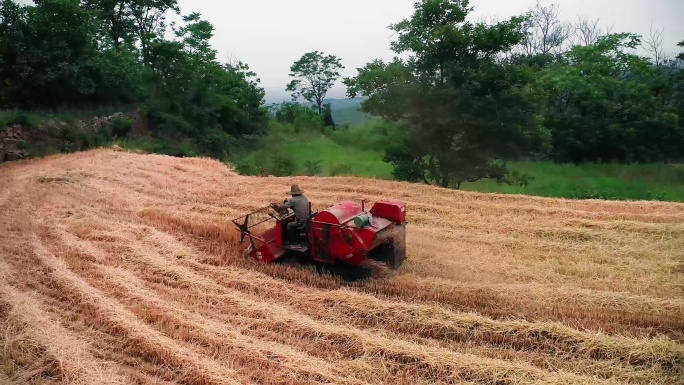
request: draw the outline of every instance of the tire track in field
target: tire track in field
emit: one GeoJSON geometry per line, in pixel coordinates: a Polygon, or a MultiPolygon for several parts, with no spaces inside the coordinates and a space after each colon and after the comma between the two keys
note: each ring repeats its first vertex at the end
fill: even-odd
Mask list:
{"type": "MultiPolygon", "coordinates": [[[[598,354],[597,359],[630,359],[632,365],[642,365],[646,363],[658,363],[656,356],[650,357],[648,352],[650,341],[643,345],[646,349],[645,356],[638,350],[643,349],[639,344],[635,346],[633,351],[627,350],[623,352],[611,350],[615,345],[621,348],[625,345],[643,343],[635,341],[628,343],[609,340],[603,345],[581,347],[581,341],[584,337],[587,343],[593,344],[594,337],[577,333],[563,327],[559,333],[549,332],[547,325],[536,326],[532,324],[504,322],[489,323],[486,318],[445,316],[443,312],[440,321],[429,318],[439,314],[439,310],[432,308],[409,306],[382,306],[379,301],[374,307],[367,302],[358,302],[359,296],[351,292],[329,292],[304,306],[299,306],[292,296],[278,296],[279,292],[287,292],[282,287],[274,287],[276,291],[262,291],[256,299],[261,298],[277,299],[277,302],[266,302],[267,307],[277,307],[284,302],[293,307],[304,309],[325,308],[329,314],[336,314],[337,321],[341,322],[340,315],[356,314],[359,319],[369,320],[364,314],[374,314],[377,318],[368,324],[354,324],[354,317],[345,317],[349,325],[377,328],[387,323],[391,326],[400,326],[391,330],[405,336],[412,332],[429,339],[438,340],[478,340],[515,349],[523,349],[530,344],[540,343],[538,338],[542,336],[548,343],[542,342],[542,349],[550,349],[547,353],[582,355],[590,357],[603,350],[608,352],[598,354]],[[411,318],[395,318],[392,314],[422,314],[411,318]],[[506,342],[506,334],[511,334],[513,338],[506,342]],[[422,325],[418,330],[407,325],[422,325]],[[563,338],[570,344],[563,347],[563,338]],[[478,334],[486,336],[479,339],[475,338],[478,334]],[[356,298],[357,303],[353,305],[349,304],[356,298]],[[337,305],[330,307],[330,300],[337,305]],[[459,326],[449,326],[449,322],[459,326]]],[[[142,249],[133,246],[134,255],[126,256],[125,261],[132,261],[141,266],[133,270],[140,274],[148,274],[152,282],[182,289],[170,297],[175,297],[186,292],[205,293],[214,292],[223,292],[224,287],[215,282],[173,263],[169,264],[161,254],[151,253],[160,247],[188,249],[182,244],[178,243],[172,237],[154,230],[137,229],[137,238],[133,233],[127,237],[122,235],[119,239],[134,238],[154,247],[142,249]],[[154,242],[149,241],[150,236],[154,242]]],[[[299,292],[293,295],[299,300],[311,301],[311,294],[299,292]]],[[[225,301],[230,293],[216,294],[214,301],[225,301]]],[[[228,275],[245,280],[246,271],[228,275]]],[[[230,316],[242,313],[250,314],[250,307],[245,307],[230,316]]],[[[263,283],[260,287],[273,287],[271,283],[263,283]]],[[[132,289],[128,295],[135,296],[137,291],[132,289]]],[[[330,321],[334,320],[318,317],[317,320],[330,321]]],[[[233,298],[230,303],[234,306],[237,299],[233,298]]],[[[289,320],[287,325],[292,325],[295,321],[289,320]]],[[[191,250],[182,250],[187,255],[191,250]]],[[[667,364],[671,358],[664,358],[667,364]]],[[[117,280],[113,280],[112,285],[116,285],[117,280]]],[[[139,299],[143,302],[147,295],[139,299]]],[[[120,281],[125,280],[122,274],[120,281]]],[[[319,331],[312,334],[320,335],[319,331]]]]}
{"type": "Polygon", "coordinates": [[[199,378],[209,384],[239,384],[234,379],[236,373],[210,360],[180,346],[173,340],[152,329],[141,322],[120,304],[110,299],[100,291],[92,287],[81,278],[76,275],[60,260],[47,251],[38,238],[34,234],[32,241],[32,245],[39,261],[52,270],[51,274],[63,291],[71,293],[83,302],[82,306],[90,306],[97,310],[95,314],[105,318],[96,321],[102,326],[107,327],[107,325],[120,333],[124,333],[130,339],[137,342],[148,354],[154,355],[161,360],[185,368],[192,373],[193,377],[199,378]]]}

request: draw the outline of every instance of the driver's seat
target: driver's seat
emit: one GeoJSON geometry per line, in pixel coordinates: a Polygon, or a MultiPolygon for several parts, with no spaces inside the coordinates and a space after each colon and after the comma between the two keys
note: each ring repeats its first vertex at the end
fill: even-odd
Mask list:
{"type": "Polygon", "coordinates": [[[311,222],[315,216],[317,214],[315,213],[314,213],[310,215],[309,219],[305,221],[299,226],[295,228],[295,229],[297,233],[298,239],[294,240],[293,241],[297,243],[300,243],[302,239],[308,239],[308,234],[310,230],[310,226],[311,222]]]}

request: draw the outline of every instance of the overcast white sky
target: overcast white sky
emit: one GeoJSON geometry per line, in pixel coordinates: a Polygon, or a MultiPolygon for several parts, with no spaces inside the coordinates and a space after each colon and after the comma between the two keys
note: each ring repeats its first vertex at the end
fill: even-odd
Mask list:
{"type": "MultiPolygon", "coordinates": [[[[216,27],[212,43],[222,60],[231,54],[249,65],[260,77],[269,99],[286,98],[285,86],[288,81],[289,67],[304,53],[317,50],[341,57],[346,68],[343,72],[344,76],[354,75],[357,68],[376,58],[388,59],[394,57],[388,46],[392,39],[391,32],[386,26],[411,16],[415,0],[290,0],[230,1],[208,0],[178,0],[183,13],[199,12],[216,27]]],[[[665,28],[665,42],[668,50],[675,53],[677,41],[684,40],[684,23],[680,22],[684,14],[684,0],[541,0],[542,4],[559,3],[563,19],[576,19],[578,14],[601,19],[604,24],[614,25],[614,32],[627,31],[648,35],[651,24],[665,28]]],[[[534,4],[536,0],[470,0],[475,9],[474,16],[493,16],[500,20],[522,12],[534,4]]],[[[345,87],[339,82],[328,97],[345,97],[345,87]]]]}
{"type": "MultiPolygon", "coordinates": [[[[411,16],[415,0],[241,0],[178,0],[183,15],[198,11],[216,27],[212,45],[219,53],[219,59],[224,61],[231,55],[248,64],[260,77],[269,100],[289,98],[284,89],[289,80],[288,74],[291,64],[307,52],[317,50],[341,57],[346,69],[342,71],[343,76],[354,76],[357,68],[376,58],[390,59],[395,55],[388,49],[393,36],[387,26],[411,16]]],[[[613,32],[633,32],[647,36],[652,25],[656,28],[664,28],[665,47],[669,53],[680,52],[677,42],[684,40],[684,0],[539,0],[543,4],[559,4],[563,20],[575,20],[578,15],[601,19],[603,26],[613,26],[613,32]]],[[[536,0],[471,0],[470,4],[475,8],[473,16],[502,20],[523,12],[535,4],[536,0]]],[[[327,97],[345,97],[345,88],[339,81],[327,97]]],[[[20,3],[31,3],[31,0],[19,0],[20,3]]]]}

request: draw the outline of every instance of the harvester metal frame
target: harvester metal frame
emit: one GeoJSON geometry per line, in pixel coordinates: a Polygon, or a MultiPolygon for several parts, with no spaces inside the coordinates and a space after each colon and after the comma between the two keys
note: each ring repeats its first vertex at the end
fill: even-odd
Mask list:
{"type": "Polygon", "coordinates": [[[250,245],[245,255],[252,255],[255,259],[265,263],[272,263],[283,258],[287,254],[293,253],[305,257],[311,262],[332,266],[341,264],[358,266],[370,259],[387,262],[391,268],[396,269],[402,264],[406,257],[405,242],[405,206],[403,202],[385,200],[377,202],[369,212],[365,212],[366,200],[362,200],[360,207],[356,202],[346,201],[319,212],[313,212],[310,205],[310,216],[303,228],[298,230],[298,235],[304,237],[303,242],[289,246],[284,243],[287,224],[294,219],[294,214],[284,210],[276,215],[270,211],[271,206],[263,207],[232,220],[241,233],[240,244],[244,243],[245,237],[249,238],[250,245]],[[276,225],[256,234],[254,228],[274,219],[276,225]],[[359,227],[352,221],[362,215],[368,216],[368,220],[365,226],[359,227]],[[378,259],[375,254],[383,251],[387,254],[378,259]]]}

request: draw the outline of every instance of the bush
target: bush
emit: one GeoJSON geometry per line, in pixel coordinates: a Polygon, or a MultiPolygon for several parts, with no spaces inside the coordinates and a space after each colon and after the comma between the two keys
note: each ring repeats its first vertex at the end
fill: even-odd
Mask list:
{"type": "Polygon", "coordinates": [[[659,193],[655,193],[655,194],[650,191],[647,192],[646,200],[665,201],[666,201],[667,197],[667,194],[663,192],[659,193]]]}
{"type": "Polygon", "coordinates": [[[37,117],[24,111],[13,110],[6,111],[0,112],[0,128],[3,128],[7,126],[17,124],[26,127],[37,127],[40,121],[37,117]]]}
{"type": "Polygon", "coordinates": [[[207,134],[202,143],[202,149],[206,151],[211,157],[223,160],[227,159],[229,154],[230,148],[235,139],[221,130],[214,130],[207,134]]]}
{"type": "Polygon", "coordinates": [[[321,174],[322,170],[322,162],[319,160],[307,160],[304,165],[306,175],[311,176],[316,176],[321,174]]]}
{"type": "Polygon", "coordinates": [[[610,193],[603,191],[596,190],[592,190],[585,188],[577,188],[571,192],[569,198],[583,200],[587,199],[606,200],[617,200],[620,198],[612,196],[610,193]]]}
{"type": "Polygon", "coordinates": [[[293,160],[289,158],[286,154],[275,154],[272,159],[272,172],[274,176],[280,177],[285,176],[289,176],[295,174],[296,168],[293,160]]]}
{"type": "Polygon", "coordinates": [[[79,151],[89,146],[91,141],[87,134],[81,130],[72,126],[66,126],[61,133],[61,138],[63,141],[62,152],[66,152],[79,151]]]}
{"type": "Polygon", "coordinates": [[[256,166],[252,164],[245,162],[244,162],[237,164],[235,169],[238,174],[246,176],[255,176],[259,174],[259,168],[256,166]]]}
{"type": "Polygon", "coordinates": [[[312,108],[298,103],[285,102],[275,107],[275,117],[276,121],[282,124],[288,124],[292,126],[297,134],[307,130],[320,130],[323,126],[323,119],[318,113],[318,111],[312,108]]]}
{"type": "Polygon", "coordinates": [[[112,134],[114,130],[113,126],[102,126],[96,130],[93,136],[92,140],[89,141],[88,145],[94,147],[103,146],[112,140],[114,135],[112,134]]]}
{"type": "Polygon", "coordinates": [[[111,129],[111,133],[114,137],[118,138],[122,138],[128,136],[132,128],[132,122],[130,119],[115,117],[112,123],[111,129]]]}
{"type": "Polygon", "coordinates": [[[521,172],[517,170],[512,170],[507,178],[509,182],[509,184],[513,184],[521,187],[525,187],[529,186],[531,182],[535,180],[533,176],[526,172],[521,172]]]}
{"type": "Polygon", "coordinates": [[[352,169],[351,165],[334,162],[330,164],[330,175],[333,176],[351,176],[352,174],[352,169]]]}
{"type": "Polygon", "coordinates": [[[172,156],[177,157],[194,157],[198,155],[198,153],[194,145],[191,140],[187,138],[178,143],[162,141],[162,146],[158,152],[163,154],[172,156]]]}
{"type": "Polygon", "coordinates": [[[338,130],[326,129],[325,133],[335,142],[343,146],[350,147],[363,150],[383,152],[398,141],[401,128],[399,124],[378,120],[380,121],[371,121],[360,125],[343,128],[338,130]]]}
{"type": "Polygon", "coordinates": [[[149,123],[150,131],[156,134],[164,134],[178,136],[189,136],[195,133],[193,127],[185,120],[179,116],[158,111],[154,109],[152,109],[147,112],[147,118],[149,123]]]}

